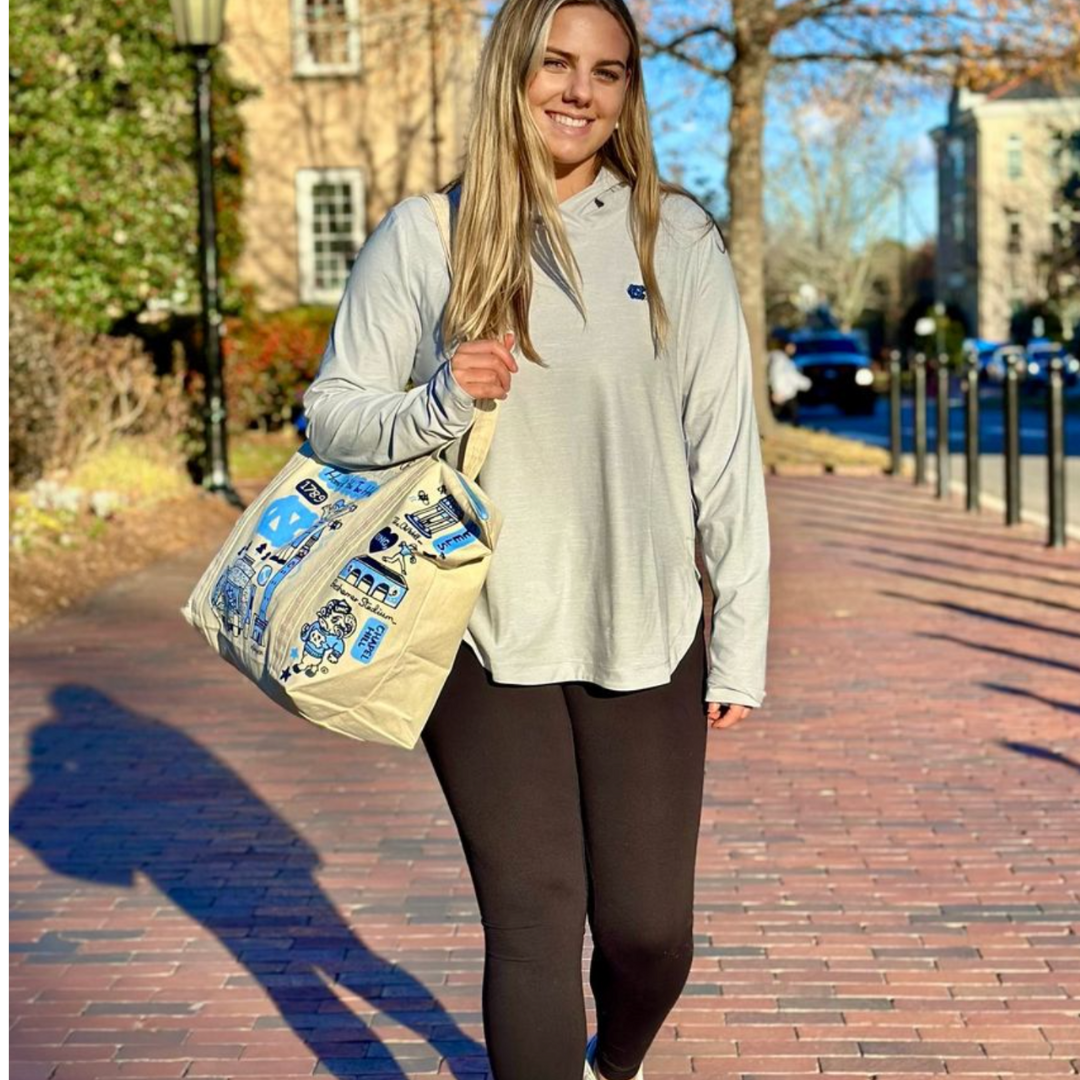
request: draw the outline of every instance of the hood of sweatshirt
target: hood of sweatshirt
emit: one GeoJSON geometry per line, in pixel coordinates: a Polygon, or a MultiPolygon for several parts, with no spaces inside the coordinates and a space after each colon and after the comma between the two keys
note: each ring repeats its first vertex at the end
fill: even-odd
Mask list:
{"type": "MultiPolygon", "coordinates": [[[[595,179],[585,188],[559,203],[558,207],[564,228],[572,246],[578,237],[584,242],[582,234],[591,233],[624,222],[631,189],[619,176],[606,166],[602,165],[595,179]]],[[[537,215],[533,252],[534,259],[540,271],[562,290],[584,317],[584,312],[571,286],[562,271],[543,222],[537,215]]]]}
{"type": "Polygon", "coordinates": [[[588,186],[560,203],[559,208],[565,226],[569,229],[592,226],[611,215],[614,210],[624,208],[629,198],[630,188],[617,174],[606,165],[602,164],[596,177],[588,186]]]}

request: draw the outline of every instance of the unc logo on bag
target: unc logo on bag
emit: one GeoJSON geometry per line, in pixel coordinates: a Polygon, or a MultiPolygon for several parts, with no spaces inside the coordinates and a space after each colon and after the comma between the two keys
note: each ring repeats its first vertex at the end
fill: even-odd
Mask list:
{"type": "Polygon", "coordinates": [[[295,496],[290,495],[273,501],[265,510],[256,528],[257,533],[268,541],[275,547],[284,547],[314,525],[319,519],[319,515],[309,510],[301,500],[295,496]]]}

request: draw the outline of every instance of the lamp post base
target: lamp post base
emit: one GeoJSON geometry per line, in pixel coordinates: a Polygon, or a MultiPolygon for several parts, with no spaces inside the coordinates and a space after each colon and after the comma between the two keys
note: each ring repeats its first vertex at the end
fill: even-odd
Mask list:
{"type": "Polygon", "coordinates": [[[208,483],[204,487],[209,493],[223,498],[231,505],[240,510],[246,509],[246,505],[241,498],[231,483],[220,483],[216,484],[208,483]]]}

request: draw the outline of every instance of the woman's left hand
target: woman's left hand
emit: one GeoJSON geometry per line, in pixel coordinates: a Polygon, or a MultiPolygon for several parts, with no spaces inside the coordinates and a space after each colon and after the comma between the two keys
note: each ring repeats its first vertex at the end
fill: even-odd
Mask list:
{"type": "Polygon", "coordinates": [[[725,729],[733,726],[752,712],[752,707],[739,704],[707,702],[707,719],[710,727],[717,729],[725,729]]]}

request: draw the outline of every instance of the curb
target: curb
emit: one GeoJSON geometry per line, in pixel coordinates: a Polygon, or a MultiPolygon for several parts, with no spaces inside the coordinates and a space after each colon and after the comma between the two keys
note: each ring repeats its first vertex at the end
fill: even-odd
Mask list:
{"type": "MultiPolygon", "coordinates": [[[[844,464],[803,462],[769,464],[765,470],[767,475],[783,477],[801,477],[826,475],[868,477],[881,476],[890,477],[894,475],[888,467],[858,464],[844,464]]],[[[980,491],[979,509],[996,511],[1004,515],[1006,501],[995,495],[980,491]]],[[[1036,510],[1021,508],[1021,521],[1046,529],[1050,528],[1047,515],[1036,510]]],[[[950,494],[966,495],[966,486],[964,480],[950,480],[950,494]]],[[[1066,523],[1065,534],[1067,539],[1080,541],[1080,526],[1066,523]]],[[[896,477],[910,481],[914,478],[914,470],[909,463],[904,463],[896,477]]],[[[925,489],[932,498],[935,479],[933,470],[928,468],[925,489]]]]}
{"type": "MultiPolygon", "coordinates": [[[[980,511],[988,509],[999,512],[1003,519],[1006,508],[1005,500],[994,494],[980,491],[979,502],[980,511]]],[[[1046,529],[1050,528],[1048,516],[1036,510],[1021,507],[1021,521],[1046,529]]],[[[931,464],[933,459],[928,456],[927,481],[924,489],[930,497],[935,497],[936,473],[931,464]]],[[[950,493],[966,497],[966,484],[964,480],[952,479],[949,486],[950,493]]],[[[903,463],[897,476],[912,483],[914,476],[914,469],[910,463],[903,463]]],[[[1080,541],[1080,526],[1066,522],[1065,533],[1067,539],[1080,541]]],[[[893,476],[890,471],[886,470],[884,475],[893,476]]],[[[999,524],[1005,525],[1004,520],[999,524]]]]}
{"type": "Polygon", "coordinates": [[[850,464],[827,462],[791,462],[787,463],[775,463],[766,467],[766,474],[787,477],[829,475],[863,477],[888,475],[888,469],[884,466],[865,464],[850,464]]]}

